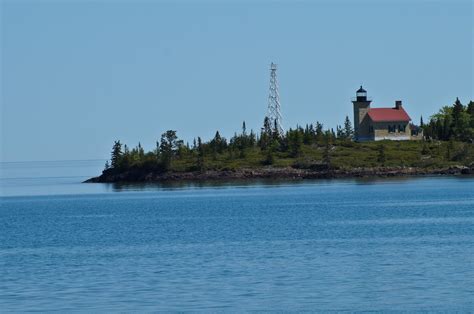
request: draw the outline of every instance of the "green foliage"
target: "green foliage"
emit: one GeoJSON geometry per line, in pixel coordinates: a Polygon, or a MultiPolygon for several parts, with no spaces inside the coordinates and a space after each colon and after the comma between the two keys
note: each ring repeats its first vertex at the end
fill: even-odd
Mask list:
{"type": "Polygon", "coordinates": [[[435,139],[447,141],[452,138],[459,141],[470,142],[474,142],[474,103],[471,101],[467,106],[463,106],[460,100],[457,97],[456,100],[452,106],[445,106],[436,114],[432,116],[429,123],[423,126],[425,134],[425,137],[435,139]]]}
{"type": "Polygon", "coordinates": [[[120,166],[121,158],[123,153],[122,152],[122,145],[120,142],[120,140],[116,141],[115,141],[112,149],[111,158],[111,167],[115,169],[118,169],[120,166]]]}
{"type": "Polygon", "coordinates": [[[266,150],[272,142],[273,140],[273,134],[271,125],[270,121],[268,117],[265,117],[262,130],[260,136],[260,138],[258,142],[259,147],[263,150],[266,150]]]}
{"type": "Polygon", "coordinates": [[[328,131],[327,131],[324,138],[325,143],[323,155],[323,163],[326,164],[329,169],[331,166],[331,139],[332,137],[330,132],[328,131]]]}
{"type": "Polygon", "coordinates": [[[197,170],[201,171],[204,170],[204,149],[201,138],[199,137],[198,136],[197,147],[197,155],[196,166],[197,170]]]}
{"type": "Polygon", "coordinates": [[[139,169],[145,171],[175,171],[234,170],[244,168],[256,168],[264,166],[281,167],[298,167],[306,169],[350,169],[362,167],[405,167],[438,168],[454,165],[471,165],[474,161],[473,131],[474,127],[474,105],[472,101],[465,107],[457,99],[453,106],[445,106],[423,126],[427,140],[423,141],[391,141],[358,143],[352,141],[353,131],[350,119],[346,116],[343,127],[337,126],[336,132],[332,129],[323,130],[323,125],[318,122],[289,130],[281,137],[266,117],[258,137],[253,130],[248,131],[243,121],[241,134],[235,133],[228,142],[217,130],[212,139],[206,142],[197,137],[191,146],[178,139],[176,131],[169,130],[162,134],[153,150],[146,152],[140,143],[132,149],[118,141],[114,142],[110,162],[106,164],[104,171],[126,171],[130,169],[139,169]]]}
{"type": "Polygon", "coordinates": [[[291,157],[296,157],[300,156],[302,148],[304,135],[303,134],[302,129],[298,128],[295,131],[290,128],[286,135],[287,140],[288,144],[288,149],[291,157]]]}
{"type": "Polygon", "coordinates": [[[429,150],[427,145],[424,141],[423,144],[421,154],[424,155],[428,155],[430,152],[430,150],[429,150]]]}
{"type": "Polygon", "coordinates": [[[386,161],[386,157],[385,148],[384,144],[380,144],[378,147],[377,161],[383,165],[384,165],[386,161]]]}
{"type": "Polygon", "coordinates": [[[446,150],[446,154],[445,156],[446,160],[450,161],[452,157],[452,152],[454,148],[454,144],[453,140],[450,140],[448,143],[447,149],[446,150]]]}
{"type": "Polygon", "coordinates": [[[351,122],[348,116],[346,116],[344,124],[344,128],[343,137],[347,140],[349,140],[353,138],[354,130],[353,130],[351,122]]]}
{"type": "Polygon", "coordinates": [[[170,169],[172,159],[178,149],[178,147],[182,145],[182,141],[178,141],[177,135],[175,130],[169,130],[162,134],[160,144],[160,150],[161,162],[165,169],[170,169]]]}

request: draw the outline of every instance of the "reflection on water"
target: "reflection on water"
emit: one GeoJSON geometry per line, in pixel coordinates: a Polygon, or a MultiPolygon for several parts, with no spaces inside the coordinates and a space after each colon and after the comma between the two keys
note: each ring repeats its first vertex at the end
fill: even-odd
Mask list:
{"type": "MultiPolygon", "coordinates": [[[[225,188],[250,188],[254,187],[265,188],[270,188],[290,186],[323,185],[330,185],[336,182],[340,185],[348,184],[355,185],[401,184],[405,182],[411,184],[415,184],[416,180],[423,180],[423,177],[359,178],[335,179],[317,179],[307,180],[297,179],[293,180],[281,179],[233,180],[229,181],[221,180],[212,180],[196,182],[182,181],[174,181],[159,183],[97,183],[83,184],[82,182],[101,173],[105,160],[87,160],[83,161],[52,161],[30,162],[0,162],[0,196],[51,195],[66,195],[89,194],[116,192],[154,192],[162,190],[185,189],[195,189],[210,188],[214,189],[225,188]]],[[[447,177],[453,180],[467,180],[474,176],[447,177]]]]}

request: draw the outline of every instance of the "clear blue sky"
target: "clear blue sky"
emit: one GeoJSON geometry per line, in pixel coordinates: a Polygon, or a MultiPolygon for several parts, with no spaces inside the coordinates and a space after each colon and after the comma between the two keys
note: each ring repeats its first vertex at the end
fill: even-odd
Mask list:
{"type": "Polygon", "coordinates": [[[84,159],[108,158],[113,140],[119,139],[133,147],[140,141],[149,150],[166,129],[176,129],[181,138],[191,141],[195,135],[209,140],[218,129],[227,138],[240,129],[243,120],[247,121],[247,128],[260,129],[266,111],[270,62],[277,62],[284,127],[321,121],[328,128],[342,123],[346,114],[352,118],[351,98],[360,84],[364,85],[376,106],[390,106],[400,98],[414,121],[418,123],[421,113],[426,119],[442,105],[451,104],[457,95],[464,104],[473,98],[473,1],[446,1],[236,1],[223,3],[216,1],[129,1],[3,1],[1,7],[1,161],[84,159]]]}

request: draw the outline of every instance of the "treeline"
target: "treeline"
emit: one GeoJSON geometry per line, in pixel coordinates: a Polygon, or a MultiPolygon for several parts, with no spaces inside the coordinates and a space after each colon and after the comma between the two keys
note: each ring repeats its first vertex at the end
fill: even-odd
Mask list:
{"type": "Polygon", "coordinates": [[[424,135],[426,139],[433,139],[446,141],[450,140],[454,140],[466,142],[474,142],[474,102],[470,101],[468,105],[464,106],[458,98],[457,99],[452,106],[445,106],[436,114],[431,117],[429,122],[425,125],[423,124],[423,120],[421,119],[420,123],[424,131],[424,135]]]}
{"type": "Polygon", "coordinates": [[[138,167],[158,171],[166,171],[170,170],[174,162],[182,160],[192,160],[191,165],[186,171],[200,171],[206,168],[205,161],[226,158],[226,160],[245,159],[249,152],[258,153],[261,165],[270,165],[274,163],[276,154],[282,154],[291,158],[300,157],[304,145],[319,146],[325,150],[324,161],[329,164],[330,155],[329,151],[331,143],[340,142],[351,142],[353,135],[353,130],[350,119],[346,116],[343,126],[337,126],[336,131],[329,129],[324,130],[322,123],[308,124],[304,127],[298,126],[294,129],[290,129],[284,134],[280,134],[276,126],[272,126],[268,118],[264,118],[263,127],[258,135],[252,130],[248,131],[243,121],[241,133],[236,133],[228,140],[217,131],[212,139],[206,142],[199,137],[195,138],[191,145],[179,139],[175,130],[169,130],[162,134],[160,140],[156,142],[156,148],[146,153],[140,143],[136,147],[131,149],[119,141],[115,141],[111,155],[111,161],[106,163],[105,169],[125,170],[131,168],[138,167]]]}
{"type": "Polygon", "coordinates": [[[284,134],[280,134],[277,127],[266,117],[260,132],[248,131],[244,121],[241,130],[229,139],[223,137],[218,130],[212,139],[205,141],[198,137],[188,144],[179,139],[175,130],[169,130],[162,134],[153,150],[145,152],[140,143],[135,148],[130,148],[119,141],[114,142],[110,162],[106,162],[105,171],[121,172],[130,169],[136,169],[156,172],[177,171],[201,171],[209,169],[236,169],[240,167],[267,165],[285,166],[306,163],[310,166],[343,167],[354,167],[384,165],[388,162],[394,165],[420,165],[431,164],[439,166],[451,162],[463,161],[472,163],[472,152],[474,140],[474,101],[464,106],[457,98],[453,106],[445,106],[436,114],[432,116],[426,125],[421,118],[420,125],[424,132],[424,141],[420,143],[407,143],[392,145],[388,143],[356,144],[352,142],[354,132],[350,119],[346,116],[344,123],[334,129],[325,129],[320,122],[288,129],[284,134]],[[403,150],[412,149],[409,153],[403,150]]]}

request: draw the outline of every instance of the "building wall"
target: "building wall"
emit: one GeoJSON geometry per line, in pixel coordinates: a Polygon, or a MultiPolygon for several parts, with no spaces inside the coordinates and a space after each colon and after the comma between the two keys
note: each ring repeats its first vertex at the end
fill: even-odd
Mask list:
{"type": "Polygon", "coordinates": [[[371,128],[372,122],[368,115],[365,115],[365,116],[359,125],[359,141],[373,141],[375,135],[371,128]]]}
{"type": "Polygon", "coordinates": [[[369,126],[368,117],[367,113],[370,108],[370,101],[353,101],[354,113],[354,128],[356,140],[363,141],[368,139],[364,139],[368,136],[369,126]]]}
{"type": "Polygon", "coordinates": [[[409,123],[405,122],[378,122],[376,123],[371,123],[373,129],[374,139],[375,141],[382,140],[411,140],[411,133],[409,123]],[[401,126],[401,131],[400,129],[401,126]]]}

